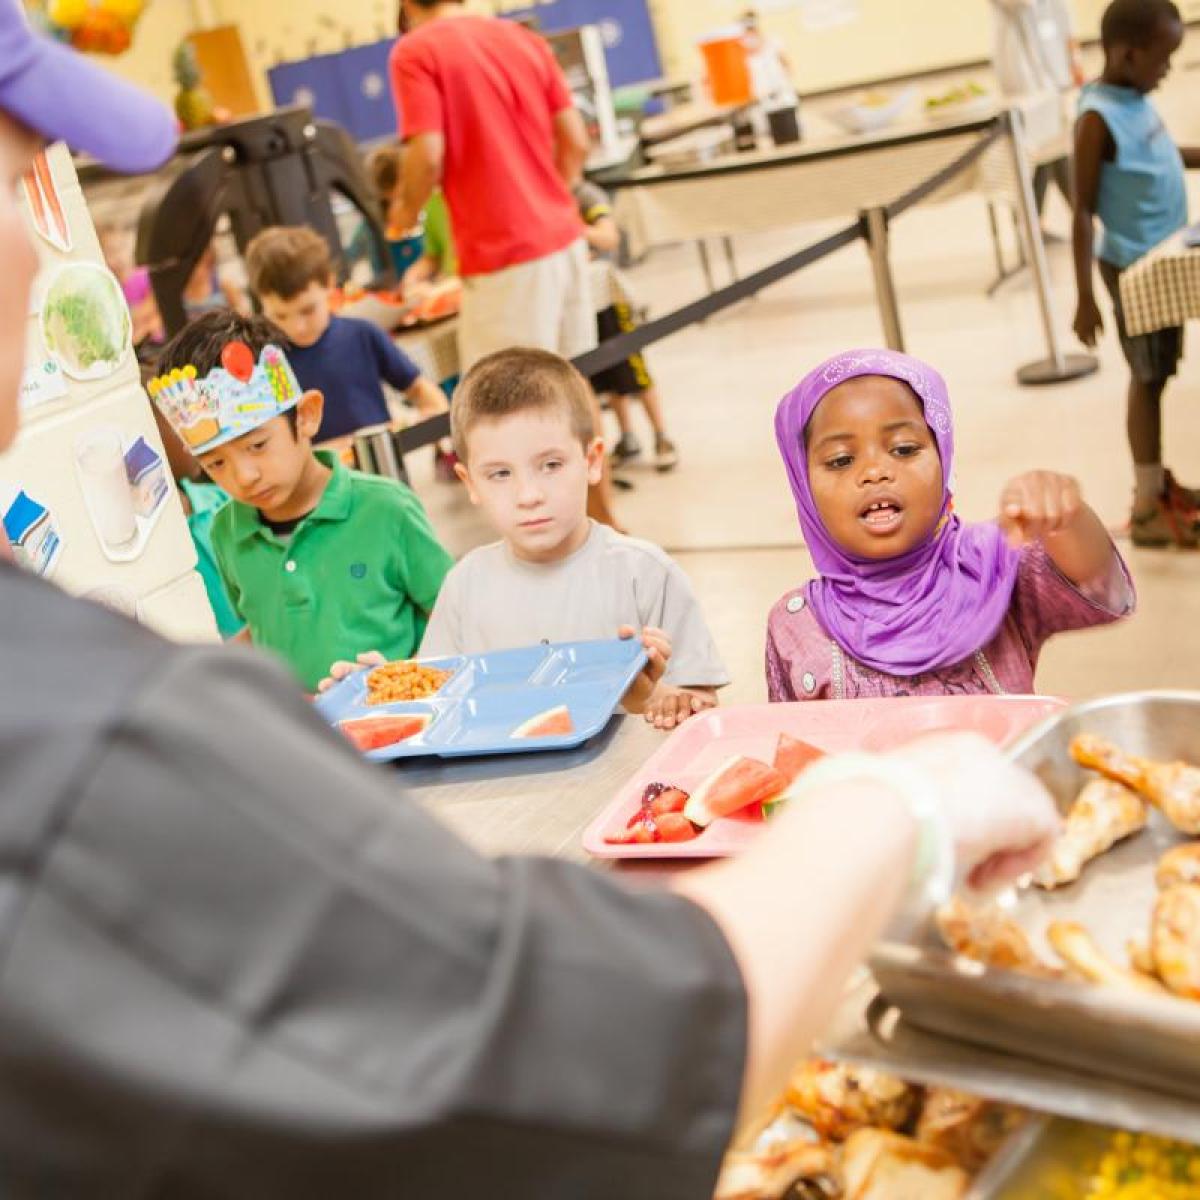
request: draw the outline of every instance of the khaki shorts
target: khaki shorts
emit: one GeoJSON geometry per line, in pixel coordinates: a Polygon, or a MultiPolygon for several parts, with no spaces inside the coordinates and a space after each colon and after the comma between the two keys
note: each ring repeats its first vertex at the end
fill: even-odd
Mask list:
{"type": "Polygon", "coordinates": [[[516,346],[534,347],[552,351],[570,359],[595,348],[597,342],[596,319],[591,296],[586,242],[581,238],[564,249],[553,254],[492,273],[466,277],[463,281],[463,294],[458,333],[460,367],[462,374],[489,353],[516,346]]]}

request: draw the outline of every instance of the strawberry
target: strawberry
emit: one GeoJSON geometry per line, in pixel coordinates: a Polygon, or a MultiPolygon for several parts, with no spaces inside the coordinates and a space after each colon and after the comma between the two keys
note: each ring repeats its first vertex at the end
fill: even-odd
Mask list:
{"type": "Polygon", "coordinates": [[[676,812],[667,812],[658,817],[656,822],[659,840],[665,843],[673,843],[689,841],[697,837],[698,832],[691,822],[680,813],[676,812]]]}
{"type": "Polygon", "coordinates": [[[656,818],[665,814],[682,812],[689,797],[687,793],[678,788],[672,787],[664,790],[650,802],[649,811],[656,818]]]}

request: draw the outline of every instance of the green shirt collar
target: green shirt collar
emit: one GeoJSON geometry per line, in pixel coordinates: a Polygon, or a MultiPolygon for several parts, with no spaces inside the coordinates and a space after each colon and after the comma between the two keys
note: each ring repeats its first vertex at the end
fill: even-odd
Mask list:
{"type": "MultiPolygon", "coordinates": [[[[305,516],[297,527],[296,532],[309,522],[320,521],[340,521],[349,516],[352,504],[352,481],[350,472],[332,451],[314,450],[315,457],[333,472],[315,508],[305,516]]],[[[260,535],[273,539],[275,535],[260,519],[259,510],[243,502],[234,500],[230,502],[232,531],[235,541],[244,542],[260,535]]]]}

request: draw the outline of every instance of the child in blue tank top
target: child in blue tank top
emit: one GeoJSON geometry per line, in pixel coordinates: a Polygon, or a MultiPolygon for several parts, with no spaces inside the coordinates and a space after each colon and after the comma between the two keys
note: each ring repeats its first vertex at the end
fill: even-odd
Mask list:
{"type": "Polygon", "coordinates": [[[1128,335],[1118,282],[1124,269],[1185,226],[1188,216],[1184,169],[1200,167],[1200,147],[1178,148],[1148,97],[1162,82],[1184,37],[1180,10],[1169,0],[1114,0],[1103,15],[1101,33],[1106,62],[1100,79],[1086,87],[1081,95],[1075,137],[1075,172],[1073,241],[1078,302],[1073,328],[1085,345],[1094,347],[1103,323],[1093,290],[1093,257],[1112,299],[1118,333],[1131,373],[1128,394],[1128,433],[1135,469],[1135,489],[1130,532],[1135,545],[1158,547],[1175,544],[1191,549],[1200,544],[1200,492],[1180,486],[1162,463],[1161,400],[1168,380],[1175,374],[1182,351],[1183,328],[1174,327],[1134,336],[1128,335]],[[1102,231],[1095,237],[1095,219],[1099,219],[1102,231]]]}

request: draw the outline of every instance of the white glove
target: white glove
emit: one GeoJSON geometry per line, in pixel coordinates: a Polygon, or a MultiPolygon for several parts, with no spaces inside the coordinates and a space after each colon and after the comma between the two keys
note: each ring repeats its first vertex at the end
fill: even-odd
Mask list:
{"type": "Polygon", "coordinates": [[[923,738],[887,755],[845,754],[822,759],[802,773],[790,793],[794,801],[814,792],[826,794],[840,782],[866,778],[893,790],[910,808],[919,825],[920,835],[907,907],[922,910],[944,903],[959,886],[981,891],[1003,886],[1030,871],[1046,856],[1059,830],[1060,820],[1052,798],[1033,775],[1009,761],[989,740],[974,733],[946,733],[923,738]]]}
{"type": "Polygon", "coordinates": [[[970,889],[985,890],[1005,885],[1033,869],[1048,853],[1062,825],[1054,800],[1035,776],[1010,761],[984,736],[971,733],[946,733],[923,738],[885,756],[918,768],[936,787],[936,811],[946,823],[954,849],[958,877],[970,889]]]}

